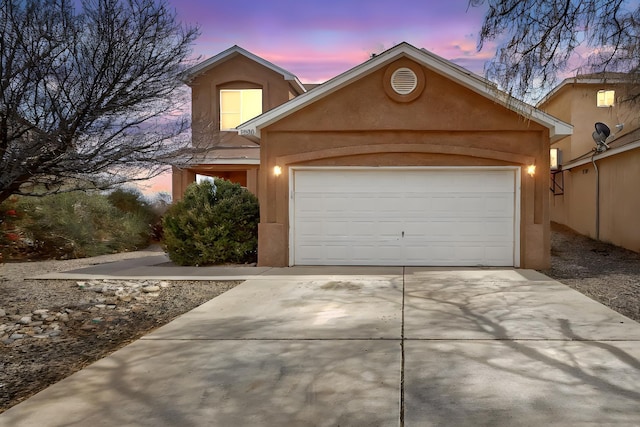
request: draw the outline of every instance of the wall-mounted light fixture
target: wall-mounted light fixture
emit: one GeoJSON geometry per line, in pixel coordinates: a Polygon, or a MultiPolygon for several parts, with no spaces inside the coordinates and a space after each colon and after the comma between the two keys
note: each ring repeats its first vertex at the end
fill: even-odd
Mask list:
{"type": "Polygon", "coordinates": [[[528,166],[527,167],[527,172],[532,178],[535,174],[536,168],[535,164],[533,164],[528,166]]]}
{"type": "Polygon", "coordinates": [[[274,165],[273,172],[275,176],[280,176],[282,172],[282,168],[279,166],[275,166],[274,165]]]}
{"type": "Polygon", "coordinates": [[[556,148],[551,148],[550,151],[550,170],[553,171],[557,171],[561,170],[562,160],[562,153],[560,149],[556,148]]]}

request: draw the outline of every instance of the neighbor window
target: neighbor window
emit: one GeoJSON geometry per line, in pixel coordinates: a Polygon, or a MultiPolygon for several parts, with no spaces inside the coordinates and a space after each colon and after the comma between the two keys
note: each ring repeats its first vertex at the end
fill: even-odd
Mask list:
{"type": "Polygon", "coordinates": [[[597,107],[610,107],[614,105],[615,95],[615,90],[599,90],[597,93],[597,107]]]}
{"type": "Polygon", "coordinates": [[[220,91],[220,130],[233,130],[239,125],[261,114],[262,112],[262,89],[224,89],[220,91]]]}

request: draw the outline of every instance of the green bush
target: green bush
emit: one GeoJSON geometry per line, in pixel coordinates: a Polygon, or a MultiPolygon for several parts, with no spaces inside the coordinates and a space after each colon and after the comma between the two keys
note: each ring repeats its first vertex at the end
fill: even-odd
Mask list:
{"type": "Polygon", "coordinates": [[[257,260],[257,228],[259,220],[259,208],[257,198],[241,186],[222,179],[215,179],[214,183],[207,181],[189,186],[186,191],[183,200],[173,204],[163,218],[163,246],[172,261],[180,265],[200,265],[234,263],[251,263],[257,260]]]}
{"type": "Polygon", "coordinates": [[[122,211],[136,214],[142,217],[145,217],[152,221],[155,215],[152,208],[143,195],[137,188],[123,188],[121,189],[117,189],[111,192],[107,197],[107,198],[112,205],[122,211]]]}
{"type": "Polygon", "coordinates": [[[12,224],[10,237],[19,236],[19,241],[13,241],[5,258],[54,258],[58,259],[86,257],[139,249],[147,246],[149,242],[150,227],[148,223],[135,213],[121,211],[110,203],[106,196],[96,193],[88,194],[80,192],[75,192],[38,198],[30,197],[19,197],[15,203],[15,211],[19,213],[20,219],[12,224]]]}
{"type": "Polygon", "coordinates": [[[144,195],[136,188],[116,189],[107,196],[110,203],[121,211],[133,215],[143,222],[149,225],[149,229],[144,231],[144,237],[150,237],[156,240],[160,240],[161,232],[161,219],[162,213],[146,199],[144,195]]]}

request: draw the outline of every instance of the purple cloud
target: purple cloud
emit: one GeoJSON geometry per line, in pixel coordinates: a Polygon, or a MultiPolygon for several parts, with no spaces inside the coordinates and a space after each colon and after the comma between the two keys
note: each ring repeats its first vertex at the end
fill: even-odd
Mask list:
{"type": "Polygon", "coordinates": [[[378,53],[403,41],[425,48],[447,59],[453,60],[477,73],[482,73],[484,61],[493,54],[493,50],[487,50],[490,54],[476,52],[477,33],[481,26],[484,8],[467,8],[468,0],[452,0],[445,2],[430,2],[422,0],[400,0],[392,2],[376,0],[331,0],[303,2],[291,0],[278,0],[258,3],[253,0],[222,1],[172,0],[179,17],[185,23],[199,24],[202,34],[195,46],[195,54],[209,57],[236,44],[294,73],[304,82],[322,82],[364,61],[373,53],[378,53]]]}

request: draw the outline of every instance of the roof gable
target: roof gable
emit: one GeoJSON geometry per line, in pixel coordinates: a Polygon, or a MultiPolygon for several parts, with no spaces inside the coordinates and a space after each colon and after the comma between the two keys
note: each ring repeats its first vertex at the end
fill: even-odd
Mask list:
{"type": "Polygon", "coordinates": [[[580,75],[573,77],[566,78],[545,95],[537,104],[539,108],[551,100],[560,92],[565,88],[569,87],[576,84],[585,85],[593,85],[600,86],[605,85],[609,86],[620,85],[625,85],[632,84],[634,81],[633,77],[626,73],[608,73],[596,73],[580,75]]]}
{"type": "Polygon", "coordinates": [[[354,81],[403,57],[409,58],[418,63],[483,96],[512,111],[549,129],[551,142],[572,134],[572,126],[502,92],[492,83],[457,65],[423,49],[419,49],[407,43],[403,42],[321,85],[312,91],[301,95],[284,104],[273,109],[237,127],[241,135],[259,138],[261,129],[323,98],[348,85],[354,81]]]}
{"type": "Polygon", "coordinates": [[[181,80],[189,85],[197,76],[205,73],[219,64],[236,55],[241,55],[279,74],[283,76],[286,81],[290,81],[292,85],[296,88],[299,93],[306,93],[306,88],[295,75],[276,65],[240,47],[236,45],[216,55],[185,70],[181,75],[181,80]]]}

